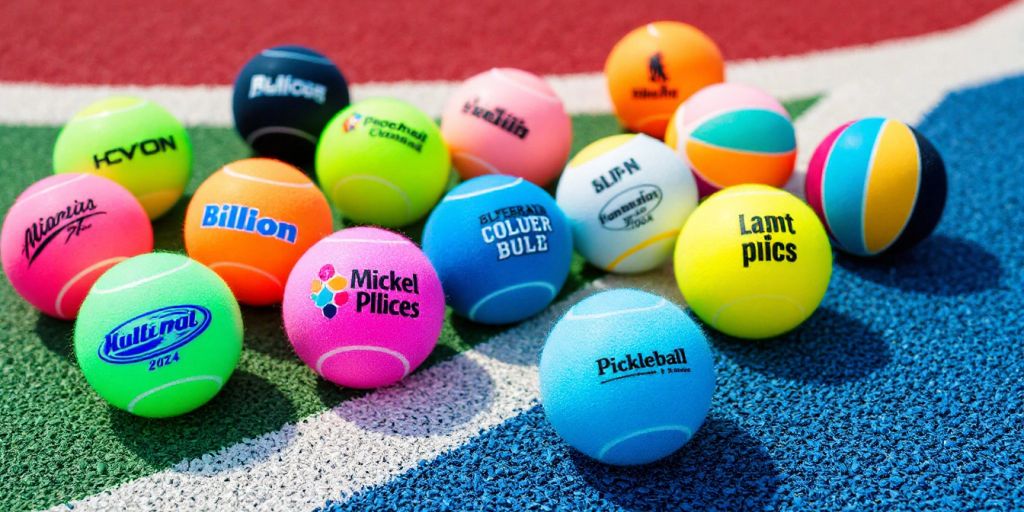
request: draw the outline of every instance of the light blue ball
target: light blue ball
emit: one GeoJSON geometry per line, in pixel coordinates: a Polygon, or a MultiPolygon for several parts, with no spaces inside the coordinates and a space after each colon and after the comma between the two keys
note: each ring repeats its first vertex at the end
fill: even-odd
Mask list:
{"type": "Polygon", "coordinates": [[[576,304],[557,323],[547,338],[540,360],[540,394],[546,417],[560,436],[570,445],[587,455],[602,462],[617,465],[646,464],[668,456],[687,443],[703,423],[711,405],[715,382],[712,355],[705,335],[693,320],[676,305],[659,296],[635,289],[615,289],[596,294],[576,304]]]}
{"type": "Polygon", "coordinates": [[[553,299],[564,284],[569,271],[572,254],[572,235],[567,219],[551,196],[538,186],[517,177],[494,175],[475,178],[458,185],[446,195],[428,218],[423,235],[423,249],[438,272],[449,304],[457,314],[474,321],[489,324],[503,324],[520,321],[542,311],[553,299]]]}

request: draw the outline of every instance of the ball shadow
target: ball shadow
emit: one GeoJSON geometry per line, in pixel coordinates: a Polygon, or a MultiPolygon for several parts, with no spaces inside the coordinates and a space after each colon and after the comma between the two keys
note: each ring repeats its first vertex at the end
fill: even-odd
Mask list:
{"type": "Polygon", "coordinates": [[[284,330],[280,305],[275,305],[264,307],[256,307],[242,306],[241,309],[245,333],[244,342],[246,348],[280,360],[293,361],[299,364],[304,364],[295,353],[284,330]]]}
{"type": "Polygon", "coordinates": [[[32,311],[36,317],[34,331],[42,345],[66,361],[75,364],[73,335],[74,327],[74,322],[52,318],[44,314],[32,311]]]}
{"type": "MultiPolygon", "coordinates": [[[[470,421],[480,413],[489,409],[493,400],[494,382],[486,371],[471,359],[463,357],[442,363],[443,367],[429,373],[416,372],[395,385],[369,392],[355,392],[364,395],[347,401],[332,411],[341,418],[366,430],[392,435],[423,437],[448,434],[470,421]]],[[[321,398],[335,399],[337,395],[333,395],[321,398]]],[[[327,385],[343,390],[328,382],[327,385]]]]}
{"type": "Polygon", "coordinates": [[[779,337],[765,340],[747,340],[734,338],[709,330],[715,348],[725,356],[742,366],[771,377],[803,382],[812,382],[824,384],[837,384],[862,378],[887,365],[892,357],[890,346],[879,334],[857,319],[827,307],[821,307],[802,325],[795,330],[779,337]]]}
{"type": "Polygon", "coordinates": [[[236,371],[218,395],[199,409],[175,418],[153,419],[142,418],[113,407],[109,407],[110,423],[113,431],[122,444],[142,459],[156,467],[173,467],[179,471],[210,473],[226,470],[236,466],[267,458],[284,447],[294,435],[294,428],[285,428],[281,430],[285,435],[266,442],[248,442],[242,449],[244,453],[227,456],[216,456],[212,461],[178,464],[183,460],[191,460],[209,452],[232,446],[239,442],[281,429],[283,425],[297,421],[295,408],[285,395],[264,378],[245,371],[236,371]]]}
{"type": "Polygon", "coordinates": [[[955,296],[975,293],[1000,287],[1003,274],[1003,270],[998,257],[973,241],[941,235],[933,235],[915,247],[906,251],[883,255],[876,258],[863,258],[840,253],[835,261],[843,268],[867,280],[892,288],[941,296],[955,296]]]}
{"type": "Polygon", "coordinates": [[[619,506],[630,510],[768,510],[782,480],[765,447],[732,420],[711,416],[688,444],[671,456],[656,463],[635,467],[619,467],[602,464],[574,450],[570,455],[572,464],[585,481],[605,498],[619,506]]]}

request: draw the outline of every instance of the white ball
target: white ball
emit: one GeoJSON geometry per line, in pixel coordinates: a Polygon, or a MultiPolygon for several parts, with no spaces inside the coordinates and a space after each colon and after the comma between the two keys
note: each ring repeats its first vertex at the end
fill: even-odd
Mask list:
{"type": "Polygon", "coordinates": [[[587,146],[569,162],[557,187],[556,201],[571,221],[575,247],[588,262],[607,271],[622,273],[644,272],[663,264],[671,254],[679,231],[697,204],[698,196],[695,179],[685,163],[667,146],[660,141],[644,134],[624,134],[603,138],[587,146]]]}

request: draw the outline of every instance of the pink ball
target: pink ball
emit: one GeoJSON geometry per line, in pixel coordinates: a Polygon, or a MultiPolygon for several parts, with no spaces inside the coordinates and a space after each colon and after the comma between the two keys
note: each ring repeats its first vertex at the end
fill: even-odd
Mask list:
{"type": "Polygon", "coordinates": [[[153,251],[153,233],[146,211],[129,191],[111,180],[93,174],[61,174],[47,177],[33,184],[17,198],[4,221],[0,238],[0,254],[4,271],[14,288],[24,299],[47,315],[62,319],[74,319],[88,291],[101,274],[121,260],[153,251]]]}
{"type": "Polygon", "coordinates": [[[423,252],[413,242],[398,234],[374,227],[356,227],[339,231],[313,245],[300,259],[291,272],[285,288],[282,308],[286,333],[299,357],[320,375],[337,384],[354,388],[374,388],[396,383],[418,367],[436,346],[445,314],[444,294],[437,273],[423,252]]]}
{"type": "Polygon", "coordinates": [[[451,152],[453,163],[464,180],[486,174],[506,174],[521,177],[541,186],[549,184],[558,176],[564,167],[570,150],[572,135],[571,122],[560,99],[551,87],[540,77],[521,70],[509,68],[495,68],[470,78],[456,90],[443,111],[441,125],[442,134],[451,152]]]}

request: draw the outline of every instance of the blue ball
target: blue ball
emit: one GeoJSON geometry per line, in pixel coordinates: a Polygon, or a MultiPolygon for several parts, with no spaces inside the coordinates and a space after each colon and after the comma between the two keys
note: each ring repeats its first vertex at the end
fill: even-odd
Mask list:
{"type": "Polygon", "coordinates": [[[497,175],[489,175],[468,180],[449,192],[430,215],[423,233],[423,249],[437,270],[449,304],[457,314],[474,321],[489,324],[503,324],[520,321],[541,311],[554,299],[566,280],[572,256],[572,235],[566,217],[549,194],[537,186],[520,178],[497,175]]]}
{"type": "Polygon", "coordinates": [[[324,128],[334,115],[349,104],[349,93],[346,80],[335,64],[322,54],[300,46],[279,46],[263,50],[245,65],[236,78],[233,95],[233,112],[236,130],[258,155],[276,158],[307,169],[311,169],[317,142],[324,128]]]}
{"type": "Polygon", "coordinates": [[[715,384],[712,355],[705,335],[693,320],[676,305],[659,296],[635,289],[615,289],[596,294],[574,305],[559,321],[548,336],[541,355],[539,372],[541,401],[547,418],[558,434],[570,445],[587,455],[602,462],[617,465],[646,464],[668,456],[687,443],[703,423],[710,407],[715,384]]]}

